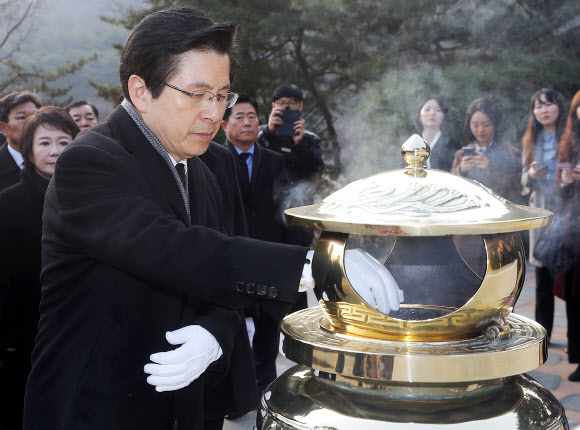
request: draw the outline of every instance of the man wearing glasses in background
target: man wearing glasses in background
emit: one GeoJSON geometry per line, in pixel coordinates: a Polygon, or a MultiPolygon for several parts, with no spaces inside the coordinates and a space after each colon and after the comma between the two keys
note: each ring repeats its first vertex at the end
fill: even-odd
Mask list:
{"type": "Polygon", "coordinates": [[[269,117],[267,125],[260,126],[258,142],[269,149],[282,154],[285,159],[285,164],[289,175],[290,181],[313,180],[317,174],[321,173],[324,167],[321,146],[321,138],[315,134],[306,130],[305,121],[301,116],[303,107],[303,92],[298,86],[291,84],[283,84],[276,88],[273,95],[272,110],[269,117]],[[284,124],[283,116],[283,110],[296,110],[300,111],[300,117],[293,125],[293,135],[287,136],[280,136],[277,129],[284,124]]]}

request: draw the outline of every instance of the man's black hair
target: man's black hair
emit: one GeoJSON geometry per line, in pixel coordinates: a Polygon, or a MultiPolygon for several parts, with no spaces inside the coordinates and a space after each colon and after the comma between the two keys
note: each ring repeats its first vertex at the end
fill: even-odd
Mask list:
{"type": "Polygon", "coordinates": [[[26,91],[21,91],[17,92],[13,92],[0,99],[0,122],[7,123],[9,118],[10,113],[14,107],[22,103],[31,102],[38,108],[42,107],[42,102],[38,96],[30,92],[26,91]]]}
{"type": "MultiPolygon", "coordinates": [[[[242,93],[240,93],[237,100],[235,105],[234,106],[239,104],[242,103],[247,103],[251,104],[254,108],[256,112],[256,113],[259,117],[259,109],[258,104],[255,98],[249,96],[249,95],[242,93]]],[[[230,108],[225,110],[223,117],[223,121],[228,121],[229,117],[230,117],[232,112],[232,108],[230,108]]]]}
{"type": "Polygon", "coordinates": [[[74,108],[80,107],[85,105],[89,106],[92,110],[96,118],[98,119],[99,115],[98,109],[97,109],[95,105],[87,101],[83,100],[79,101],[77,101],[70,104],[65,107],[64,109],[70,114],[70,110],[74,108]]]}
{"type": "Polygon", "coordinates": [[[236,26],[228,22],[214,22],[202,11],[189,7],[178,7],[165,9],[147,16],[134,28],[125,45],[120,60],[120,81],[124,97],[129,101],[128,81],[131,75],[136,75],[142,78],[154,99],[158,98],[164,88],[164,84],[176,71],[179,65],[180,55],[191,50],[206,52],[212,52],[228,55],[230,59],[230,79],[232,83],[235,73],[235,55],[236,51],[235,40],[236,26]]]}
{"type": "Polygon", "coordinates": [[[273,99],[272,101],[275,102],[282,98],[290,98],[300,102],[303,101],[303,94],[301,89],[297,86],[293,84],[284,84],[279,86],[274,90],[273,99]]]}

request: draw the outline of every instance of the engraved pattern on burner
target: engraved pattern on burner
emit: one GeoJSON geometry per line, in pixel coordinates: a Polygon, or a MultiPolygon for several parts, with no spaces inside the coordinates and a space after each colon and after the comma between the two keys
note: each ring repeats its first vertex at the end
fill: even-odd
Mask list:
{"type": "Polygon", "coordinates": [[[543,338],[542,333],[534,326],[527,323],[517,315],[511,314],[507,320],[513,333],[511,337],[497,343],[492,343],[484,336],[468,340],[445,342],[412,342],[386,341],[361,338],[330,332],[322,327],[323,311],[319,308],[311,308],[310,310],[301,312],[300,318],[286,317],[283,326],[285,335],[323,348],[338,349],[384,355],[410,354],[415,355],[445,355],[490,353],[511,350],[515,348],[527,347],[541,342],[543,338]]]}
{"type": "Polygon", "coordinates": [[[363,185],[357,181],[338,191],[324,200],[320,208],[320,213],[349,214],[354,208],[373,214],[385,214],[394,213],[413,216],[424,216],[434,213],[450,213],[484,206],[482,202],[479,202],[465,194],[455,190],[451,190],[439,185],[431,184],[422,185],[416,182],[410,183],[406,189],[401,190],[402,186],[385,186],[384,183],[366,181],[363,185]]]}

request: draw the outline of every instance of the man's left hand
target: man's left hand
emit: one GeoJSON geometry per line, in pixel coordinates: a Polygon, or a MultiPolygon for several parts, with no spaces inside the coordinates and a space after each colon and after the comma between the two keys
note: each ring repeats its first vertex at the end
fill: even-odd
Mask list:
{"type": "Polygon", "coordinates": [[[305,133],[305,120],[301,117],[299,120],[294,123],[294,132],[297,133],[293,136],[294,144],[298,144],[303,138],[305,133]]]}
{"type": "Polygon", "coordinates": [[[213,335],[204,328],[198,325],[190,325],[174,331],[166,333],[166,339],[171,345],[182,345],[171,351],[155,353],[150,356],[152,363],[145,365],[144,372],[151,375],[147,377],[147,382],[155,387],[158,392],[177,390],[186,387],[206,370],[210,364],[219,359],[223,353],[219,344],[213,335]]]}

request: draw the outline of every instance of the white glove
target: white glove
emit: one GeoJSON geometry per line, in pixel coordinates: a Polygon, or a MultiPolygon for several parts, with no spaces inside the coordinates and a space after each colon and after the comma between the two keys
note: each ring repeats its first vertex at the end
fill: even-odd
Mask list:
{"type": "Polygon", "coordinates": [[[355,290],[363,299],[368,304],[383,313],[387,314],[392,310],[398,310],[401,303],[404,299],[403,291],[398,286],[395,280],[387,268],[382,265],[373,257],[362,249],[354,249],[345,251],[345,271],[350,283],[355,290]]]}
{"type": "Polygon", "coordinates": [[[304,265],[299,287],[298,292],[305,292],[313,289],[315,284],[314,280],[312,276],[312,262],[314,251],[311,250],[307,251],[305,266],[304,265]]]}
{"type": "Polygon", "coordinates": [[[147,377],[147,382],[155,387],[157,392],[177,390],[187,386],[204,372],[210,364],[220,358],[223,353],[219,344],[213,335],[204,328],[198,325],[190,325],[174,331],[166,333],[166,340],[173,345],[181,345],[180,347],[170,351],[155,353],[150,356],[151,363],[145,365],[144,372],[151,375],[147,377]]]}

